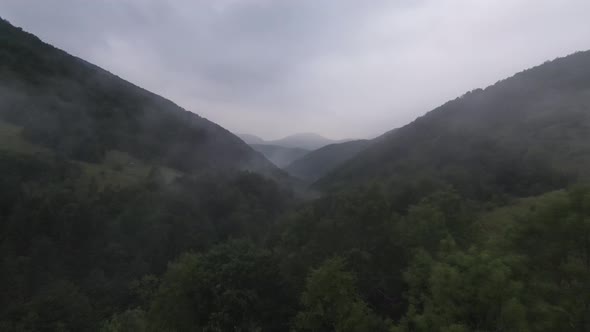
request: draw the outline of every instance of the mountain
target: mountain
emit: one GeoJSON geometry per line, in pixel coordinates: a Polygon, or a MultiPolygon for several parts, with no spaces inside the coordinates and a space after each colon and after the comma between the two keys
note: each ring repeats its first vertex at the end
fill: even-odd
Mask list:
{"type": "Polygon", "coordinates": [[[334,140],[326,138],[318,134],[312,133],[299,133],[275,140],[265,140],[257,136],[249,134],[237,134],[241,139],[248,144],[260,144],[280,146],[290,148],[298,148],[308,150],[315,150],[327,145],[349,141],[349,139],[339,140],[334,140]]]}
{"type": "Polygon", "coordinates": [[[277,145],[287,147],[296,147],[309,150],[314,150],[330,144],[339,143],[347,140],[332,140],[324,137],[318,134],[312,133],[300,133],[292,135],[276,140],[268,141],[267,144],[277,145]]]}
{"type": "Polygon", "coordinates": [[[264,144],[267,142],[266,141],[259,137],[254,135],[246,134],[235,134],[246,143],[250,145],[251,144],[264,144]]]}
{"type": "Polygon", "coordinates": [[[572,54],[524,71],[484,89],[474,90],[437,108],[407,125],[378,138],[375,143],[318,181],[315,186],[328,191],[346,186],[370,182],[387,183],[393,186],[408,188],[408,194],[436,185],[451,185],[468,197],[487,199],[499,193],[515,195],[528,195],[562,187],[574,179],[586,177],[590,169],[590,51],[572,54]]]}
{"type": "Polygon", "coordinates": [[[295,160],[307,154],[310,151],[305,149],[299,148],[293,148],[280,146],[276,145],[262,144],[249,144],[252,148],[261,153],[269,160],[278,167],[283,168],[285,167],[295,160]]]}
{"type": "Polygon", "coordinates": [[[94,163],[103,161],[109,151],[121,151],[147,162],[159,164],[188,173],[209,170],[223,171],[243,169],[256,171],[267,174],[280,172],[277,168],[231,133],[213,122],[185,110],[168,100],[134,85],[96,66],[45,43],[33,35],[13,26],[5,20],[0,20],[0,119],[22,128],[22,135],[28,142],[48,148],[67,158],[94,163]]]}
{"type": "Polygon", "coordinates": [[[284,168],[288,173],[292,175],[308,181],[314,181],[326,174],[338,166],[351,158],[370,145],[371,141],[367,140],[355,140],[342,143],[331,144],[311,152],[294,161],[284,168]]]}

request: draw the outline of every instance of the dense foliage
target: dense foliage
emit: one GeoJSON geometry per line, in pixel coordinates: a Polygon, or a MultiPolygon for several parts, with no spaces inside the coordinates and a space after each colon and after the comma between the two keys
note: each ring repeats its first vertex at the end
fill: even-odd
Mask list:
{"type": "Polygon", "coordinates": [[[328,196],[300,207],[277,225],[276,220],[292,199],[269,181],[248,173],[229,179],[180,179],[169,185],[159,184],[155,175],[136,187],[99,189],[83,182],[75,165],[66,162],[41,160],[5,154],[0,164],[3,174],[1,219],[2,249],[0,325],[6,331],[92,330],[114,331],[267,330],[334,331],[494,331],[500,328],[509,331],[586,331],[590,326],[590,250],[590,190],[581,187],[536,198],[525,209],[511,208],[500,217],[484,218],[487,210],[478,203],[464,200],[452,190],[435,193],[404,209],[392,204],[392,193],[381,187],[369,187],[353,192],[328,196]]]}
{"type": "Polygon", "coordinates": [[[78,331],[95,329],[103,317],[140,300],[133,292],[136,283],[143,287],[149,276],[163,274],[169,261],[188,251],[201,251],[233,237],[245,238],[260,243],[267,237],[279,212],[284,210],[293,198],[271,181],[250,173],[237,174],[230,177],[210,174],[204,178],[196,177],[179,178],[170,184],[162,184],[157,169],[139,184],[126,187],[107,187],[100,189],[92,179],[86,179],[77,165],[61,160],[48,160],[2,153],[0,157],[0,169],[3,175],[0,179],[0,226],[2,258],[0,265],[0,320],[4,321],[1,330],[55,330],[62,325],[69,330],[78,331]]]}

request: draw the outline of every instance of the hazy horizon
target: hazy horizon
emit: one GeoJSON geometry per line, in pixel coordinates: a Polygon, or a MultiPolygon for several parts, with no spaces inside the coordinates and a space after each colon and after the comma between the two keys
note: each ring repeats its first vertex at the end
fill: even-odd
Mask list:
{"type": "Polygon", "coordinates": [[[284,139],[290,138],[294,136],[305,135],[318,135],[326,139],[336,141],[348,140],[365,139],[370,139],[374,138],[381,134],[379,134],[374,137],[373,136],[369,137],[360,137],[362,138],[353,137],[333,138],[329,136],[314,132],[294,132],[289,134],[269,137],[264,136],[250,133],[242,132],[233,132],[235,135],[240,136],[246,135],[253,136],[259,138],[268,143],[272,143],[274,141],[278,141],[284,139]]]}
{"type": "Polygon", "coordinates": [[[370,138],[404,125],[445,102],[476,88],[483,88],[523,70],[575,52],[590,49],[590,22],[586,16],[590,9],[590,2],[579,0],[567,2],[520,0],[508,2],[491,1],[374,1],[369,4],[362,1],[272,1],[266,0],[182,1],[166,4],[153,0],[146,1],[134,0],[84,2],[65,0],[37,3],[33,6],[18,0],[5,0],[0,5],[1,16],[59,48],[104,68],[121,77],[165,97],[235,133],[256,135],[269,141],[298,133],[314,132],[330,139],[370,138]]]}

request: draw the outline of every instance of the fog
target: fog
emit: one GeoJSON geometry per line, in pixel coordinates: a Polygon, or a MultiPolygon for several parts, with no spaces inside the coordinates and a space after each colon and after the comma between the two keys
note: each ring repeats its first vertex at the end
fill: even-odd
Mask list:
{"type": "Polygon", "coordinates": [[[255,134],[269,140],[298,132],[316,132],[333,139],[371,137],[404,124],[445,102],[475,88],[484,87],[524,69],[573,52],[590,48],[590,22],[587,18],[590,2],[583,0],[560,2],[547,0],[483,1],[435,0],[413,1],[317,1],[313,0],[293,1],[249,0],[201,1],[110,0],[88,2],[69,0],[39,1],[34,4],[18,0],[5,0],[0,3],[2,16],[52,44],[102,67],[138,85],[171,99],[178,104],[234,132],[255,134]]]}

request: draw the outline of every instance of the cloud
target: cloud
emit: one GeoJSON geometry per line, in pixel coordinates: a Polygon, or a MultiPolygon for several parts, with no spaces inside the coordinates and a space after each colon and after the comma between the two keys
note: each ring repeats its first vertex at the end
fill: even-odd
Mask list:
{"type": "Polygon", "coordinates": [[[298,132],[316,132],[336,138],[351,137],[370,137],[406,123],[444,102],[474,88],[483,87],[516,72],[554,58],[590,48],[590,23],[586,15],[590,10],[590,1],[572,0],[566,4],[550,0],[478,1],[459,0],[377,1],[345,0],[232,0],[200,1],[114,0],[92,1],[64,0],[41,1],[32,6],[21,0],[4,0],[0,5],[0,15],[51,43],[150,90],[168,97],[184,107],[236,132],[247,132],[270,138],[298,132]]]}

